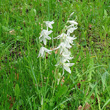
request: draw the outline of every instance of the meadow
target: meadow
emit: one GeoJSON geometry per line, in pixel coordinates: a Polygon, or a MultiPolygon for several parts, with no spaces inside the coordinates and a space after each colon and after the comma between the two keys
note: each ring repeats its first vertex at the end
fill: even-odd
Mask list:
{"type": "MultiPolygon", "coordinates": [[[[0,110],[110,110],[110,1],[108,0],[1,0],[0,3],[0,110]],[[45,54],[44,58],[38,56],[40,48],[43,44],[39,41],[39,37],[43,28],[45,28],[44,21],[54,21],[52,32],[50,35],[51,38],[55,38],[62,33],[68,19],[73,11],[74,13],[70,19],[74,20],[78,23],[77,28],[72,35],[74,34],[76,38],[73,42],[74,42],[74,46],[70,49],[71,53],[74,57],[70,62],[75,64],[69,68],[71,68],[71,74],[66,71],[62,74],[62,68],[58,68],[56,67],[58,56],[58,51],[56,50],[49,54],[45,54]]],[[[58,45],[60,41],[56,40],[51,40],[47,42],[46,48],[51,49],[58,45]]]]}

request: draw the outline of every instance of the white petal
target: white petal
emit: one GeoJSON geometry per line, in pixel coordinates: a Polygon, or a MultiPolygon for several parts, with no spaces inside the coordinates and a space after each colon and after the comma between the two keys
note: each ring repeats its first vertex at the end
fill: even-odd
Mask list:
{"type": "Polygon", "coordinates": [[[45,46],[46,44],[46,39],[43,39],[43,42],[45,46]]]}
{"type": "Polygon", "coordinates": [[[44,57],[45,56],[45,52],[49,53],[50,55],[51,50],[48,49],[44,47],[41,47],[39,52],[38,57],[41,57],[39,56],[44,57]]]}
{"type": "Polygon", "coordinates": [[[70,73],[71,73],[71,71],[69,67],[65,65],[63,66],[66,71],[70,73]]]}
{"type": "Polygon", "coordinates": [[[45,21],[47,27],[52,28],[50,29],[54,28],[52,26],[53,23],[54,25],[54,21],[45,21]]]}
{"type": "Polygon", "coordinates": [[[67,35],[70,36],[70,34],[74,32],[77,28],[73,27],[75,28],[69,28],[67,31],[67,35]]]}
{"type": "Polygon", "coordinates": [[[59,35],[53,39],[60,39],[67,36],[65,33],[61,33],[63,34],[59,35]]]}
{"type": "Polygon", "coordinates": [[[58,36],[53,39],[60,39],[61,37],[59,34],[58,36]]]}
{"type": "Polygon", "coordinates": [[[70,49],[72,47],[67,40],[66,42],[65,40],[65,44],[68,49],[70,49]]]}
{"type": "Polygon", "coordinates": [[[66,63],[67,66],[73,66],[75,64],[73,63],[66,63]]]}
{"type": "Polygon", "coordinates": [[[49,40],[51,39],[51,37],[47,36],[44,37],[49,40]]]}
{"type": "Polygon", "coordinates": [[[70,20],[66,22],[69,22],[67,23],[78,25],[78,23],[77,22],[73,20],[70,20]]]}
{"type": "Polygon", "coordinates": [[[74,13],[73,11],[70,15],[70,18],[74,13]]]}
{"type": "Polygon", "coordinates": [[[53,31],[51,29],[49,32],[48,30],[48,35],[52,33],[53,31]]]}
{"type": "Polygon", "coordinates": [[[70,60],[74,58],[69,56],[71,55],[68,55],[62,54],[62,57],[65,59],[70,60]]]}
{"type": "Polygon", "coordinates": [[[39,52],[38,57],[41,57],[39,56],[43,57],[44,51],[43,47],[41,47],[39,52]]]}
{"type": "Polygon", "coordinates": [[[49,53],[49,55],[52,50],[50,50],[46,48],[45,47],[45,52],[49,53]]]}

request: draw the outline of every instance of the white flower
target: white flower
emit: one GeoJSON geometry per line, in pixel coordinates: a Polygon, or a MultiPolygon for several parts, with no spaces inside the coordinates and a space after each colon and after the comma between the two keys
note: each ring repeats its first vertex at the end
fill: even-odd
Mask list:
{"type": "Polygon", "coordinates": [[[68,49],[72,48],[71,47],[70,45],[67,45],[63,42],[62,41],[56,49],[60,49],[60,54],[63,52],[65,52],[69,54],[70,53],[68,49]]]}
{"type": "Polygon", "coordinates": [[[71,36],[69,35],[74,32],[77,28],[75,27],[69,27],[71,28],[66,27],[68,28],[67,33],[67,35],[71,36]]]}
{"type": "Polygon", "coordinates": [[[39,53],[38,57],[40,57],[40,56],[44,58],[45,54],[46,51],[48,53],[51,54],[50,52],[53,50],[50,50],[44,47],[41,47],[39,53]]]}
{"type": "Polygon", "coordinates": [[[71,59],[73,59],[73,57],[71,57],[71,52],[69,50],[68,52],[67,51],[63,52],[62,53],[60,59],[60,63],[67,62],[65,61],[70,62],[71,59]]]}
{"type": "Polygon", "coordinates": [[[63,63],[63,67],[67,72],[71,73],[70,65],[71,66],[75,65],[73,64],[75,63],[64,63],[66,62],[63,63]]]}
{"type": "Polygon", "coordinates": [[[68,53],[64,52],[63,51],[61,59],[69,62],[69,60],[73,59],[73,57],[71,57],[71,52],[68,53]]]}
{"type": "Polygon", "coordinates": [[[72,47],[69,43],[68,41],[73,40],[71,39],[72,38],[67,35],[68,34],[62,33],[62,34],[53,39],[62,39],[63,42],[60,43],[60,45],[57,48],[61,48],[62,49],[62,48],[67,48],[69,49],[72,47]],[[70,39],[69,38],[70,38],[70,39]]]}
{"type": "Polygon", "coordinates": [[[52,24],[54,24],[54,21],[45,21],[47,27],[48,29],[48,27],[52,29],[52,27],[53,29],[52,24]]]}
{"type": "Polygon", "coordinates": [[[78,25],[78,23],[76,21],[72,20],[68,20],[67,22],[71,24],[78,25]]]}
{"type": "Polygon", "coordinates": [[[71,45],[69,44],[74,45],[73,42],[74,39],[75,41],[76,37],[75,36],[71,37],[69,36],[65,39],[64,40],[65,45],[71,45]]]}
{"type": "Polygon", "coordinates": [[[62,38],[63,42],[61,42],[57,48],[58,49],[59,47],[62,52],[65,48],[70,49],[72,46],[70,44],[74,45],[73,44],[73,40],[77,39],[76,38],[75,36],[71,37],[65,34],[66,35],[62,37],[61,35],[59,38],[62,38]]]}
{"type": "Polygon", "coordinates": [[[70,73],[71,73],[71,71],[70,67],[74,65],[74,63],[66,63],[66,59],[62,60],[59,61],[61,62],[58,62],[55,66],[61,65],[63,69],[63,73],[64,75],[64,70],[65,70],[70,73]]]}
{"type": "Polygon", "coordinates": [[[76,38],[75,36],[71,37],[70,34],[71,33],[75,30],[73,29],[69,29],[67,32],[67,34],[63,33],[55,38],[53,39],[62,39],[63,41],[58,47],[58,48],[62,46],[63,47],[71,48],[72,46],[70,44],[74,45],[73,44],[73,40],[77,39],[76,38]]]}
{"type": "Polygon", "coordinates": [[[50,35],[48,34],[50,34],[54,31],[50,30],[51,31],[46,30],[42,30],[40,37],[39,38],[41,43],[43,40],[44,45],[46,45],[46,39],[50,40],[52,38],[48,36],[50,35]]]}

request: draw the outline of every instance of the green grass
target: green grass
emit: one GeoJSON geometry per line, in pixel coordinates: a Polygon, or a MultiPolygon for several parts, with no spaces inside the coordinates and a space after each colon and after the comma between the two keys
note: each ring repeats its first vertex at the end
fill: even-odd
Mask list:
{"type": "MultiPolygon", "coordinates": [[[[0,110],[57,110],[77,110],[80,105],[86,110],[88,106],[92,110],[109,110],[110,108],[110,58],[110,8],[110,4],[109,0],[58,0],[40,0],[1,0],[0,3],[0,110]],[[75,19],[78,23],[78,28],[74,33],[77,38],[74,42],[74,45],[71,51],[75,58],[71,61],[76,64],[71,68],[72,72],[71,74],[65,72],[64,77],[65,82],[61,85],[57,85],[56,76],[57,78],[57,68],[55,71],[56,57],[57,57],[53,52],[50,56],[49,54],[47,59],[37,58],[40,46],[39,41],[39,37],[41,30],[41,24],[44,28],[43,21],[50,21],[54,20],[55,24],[53,26],[53,36],[55,37],[61,33],[69,16],[74,10],[74,16],[70,19],[75,19]]],[[[51,47],[59,42],[53,42],[49,41],[47,48],[51,47]]]]}

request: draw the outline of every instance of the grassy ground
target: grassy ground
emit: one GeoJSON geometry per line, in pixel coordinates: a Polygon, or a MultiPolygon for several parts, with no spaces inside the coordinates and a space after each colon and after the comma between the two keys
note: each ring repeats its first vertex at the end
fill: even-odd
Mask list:
{"type": "MultiPolygon", "coordinates": [[[[38,110],[82,110],[87,110],[110,110],[110,1],[108,0],[44,0],[1,0],[0,3],[0,110],[38,110]],[[72,48],[71,51],[74,56],[73,62],[76,64],[71,68],[72,72],[71,74],[65,72],[64,77],[64,81],[59,85],[57,85],[55,78],[58,77],[54,75],[56,61],[56,57],[53,53],[49,56],[44,59],[40,58],[37,58],[39,50],[39,37],[41,30],[41,26],[43,23],[43,21],[50,21],[54,20],[55,24],[53,26],[53,36],[57,37],[56,36],[61,33],[64,26],[69,16],[74,10],[74,17],[71,18],[74,19],[78,22],[78,29],[74,32],[77,38],[74,42],[73,50],[72,48]]],[[[47,47],[53,46],[50,40],[47,47]]],[[[55,45],[57,42],[54,42],[55,45]]]]}

